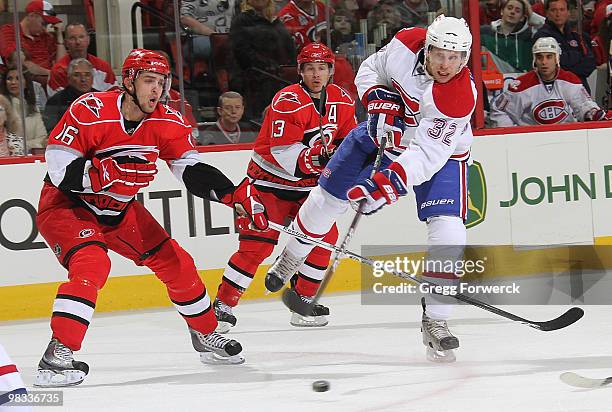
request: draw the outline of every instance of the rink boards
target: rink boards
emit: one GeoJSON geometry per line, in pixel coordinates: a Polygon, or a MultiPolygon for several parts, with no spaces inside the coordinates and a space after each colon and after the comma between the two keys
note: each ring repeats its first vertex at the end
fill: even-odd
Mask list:
{"type": "MultiPolygon", "coordinates": [[[[612,244],[612,156],[612,128],[600,128],[476,136],[471,157],[477,162],[470,170],[470,190],[468,243],[492,247],[506,245],[612,244]]],[[[34,222],[40,188],[46,171],[44,162],[37,160],[27,163],[9,163],[0,165],[0,180],[3,184],[0,200],[0,320],[48,317],[58,283],[65,280],[65,272],[39,235],[34,222]]],[[[161,161],[155,183],[143,191],[141,201],[182,246],[192,254],[210,292],[214,295],[227,260],[238,246],[230,208],[190,196],[161,161]]],[[[163,287],[146,267],[136,267],[132,262],[112,253],[112,275],[100,296],[97,309],[101,311],[167,306],[169,302],[163,287]]],[[[417,220],[413,193],[396,205],[362,220],[350,249],[360,252],[362,245],[418,245],[426,242],[425,226],[417,220]]],[[[250,155],[250,150],[201,153],[205,161],[220,168],[236,182],[243,178],[250,155]]],[[[360,289],[360,268],[351,261],[341,264],[328,291],[355,291],[360,289]]],[[[245,298],[263,298],[263,279],[266,266],[262,266],[245,298]]],[[[341,222],[341,234],[352,217],[348,215],[341,222]]],[[[516,267],[518,272],[530,273],[530,268],[516,267]]],[[[281,237],[280,246],[286,241],[281,237]]]]}

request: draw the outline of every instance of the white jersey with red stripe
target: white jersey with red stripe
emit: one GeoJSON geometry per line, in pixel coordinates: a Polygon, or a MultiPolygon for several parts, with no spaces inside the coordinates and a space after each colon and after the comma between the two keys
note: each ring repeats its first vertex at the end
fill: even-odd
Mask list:
{"type": "Polygon", "coordinates": [[[179,112],[162,104],[158,104],[155,110],[144,118],[131,133],[126,132],[124,119],[120,109],[124,94],[120,91],[86,93],[72,104],[50,134],[45,156],[48,168],[48,176],[46,180],[61,189],[71,175],[80,180],[71,186],[82,186],[84,190],[71,190],[69,194],[78,202],[84,205],[100,218],[111,218],[120,216],[134,196],[112,192],[113,186],[106,190],[94,193],[87,173],[93,157],[103,158],[107,157],[134,156],[154,162],[159,158],[167,161],[176,177],[182,181],[182,174],[186,167],[200,162],[191,137],[191,128],[179,112]],[[75,159],[81,159],[85,164],[80,166],[85,173],[74,173],[75,159]]]}
{"type": "Polygon", "coordinates": [[[302,152],[306,149],[322,143],[320,130],[322,129],[326,144],[337,146],[340,142],[357,124],[354,109],[354,102],[347,91],[336,85],[330,83],[326,88],[325,111],[321,117],[315,102],[299,83],[284,88],[275,95],[265,117],[262,127],[254,144],[254,149],[247,173],[256,185],[274,190],[282,190],[296,192],[307,192],[317,185],[319,174],[304,174],[299,169],[298,160],[302,152]]]}
{"type": "Polygon", "coordinates": [[[599,109],[598,105],[593,101],[577,76],[571,72],[560,69],[556,79],[550,82],[543,82],[535,70],[522,75],[512,82],[506,91],[495,98],[491,105],[491,111],[490,118],[495,127],[508,127],[518,125],[545,125],[576,122],[585,120],[585,114],[599,109]]]}
{"type": "Polygon", "coordinates": [[[475,107],[477,92],[469,70],[466,66],[454,77],[446,83],[435,82],[425,71],[424,60],[424,48],[426,29],[418,28],[411,28],[400,30],[387,45],[364,61],[360,67],[355,80],[359,95],[367,108],[367,92],[377,87],[385,87],[400,94],[404,104],[406,129],[402,136],[401,147],[386,152],[387,156],[401,164],[406,172],[408,184],[418,185],[430,179],[450,159],[459,160],[468,160],[473,137],[470,124],[470,119],[475,107]]]}
{"type": "Polygon", "coordinates": [[[16,396],[27,394],[24,383],[16,366],[11,360],[2,345],[0,343],[0,412],[20,412],[31,411],[30,406],[19,406],[19,404],[24,402],[18,402],[8,403],[14,400],[16,396]]]}

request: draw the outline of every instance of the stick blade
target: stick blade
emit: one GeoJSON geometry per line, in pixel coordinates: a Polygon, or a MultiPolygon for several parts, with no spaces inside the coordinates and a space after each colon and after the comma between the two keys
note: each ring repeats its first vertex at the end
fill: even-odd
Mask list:
{"type": "Polygon", "coordinates": [[[291,288],[286,288],[282,294],[282,300],[286,307],[290,310],[299,314],[303,316],[312,316],[313,309],[314,305],[303,301],[295,291],[291,288]]]}
{"type": "Polygon", "coordinates": [[[560,375],[560,380],[568,385],[575,387],[587,389],[592,389],[600,387],[607,385],[612,382],[612,376],[604,379],[597,379],[587,378],[572,372],[566,372],[560,375]]]}
{"type": "Polygon", "coordinates": [[[561,329],[566,327],[574,323],[580,319],[584,316],[584,311],[580,308],[576,307],[572,307],[567,311],[563,314],[557,318],[549,321],[543,322],[534,322],[536,328],[545,331],[551,331],[561,329]]]}

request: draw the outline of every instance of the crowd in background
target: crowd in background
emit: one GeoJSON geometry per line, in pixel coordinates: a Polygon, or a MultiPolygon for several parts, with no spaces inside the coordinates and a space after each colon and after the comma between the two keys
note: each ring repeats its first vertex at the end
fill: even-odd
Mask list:
{"type": "MultiPolygon", "coordinates": [[[[267,106],[276,92],[288,84],[297,81],[296,55],[303,46],[315,41],[326,43],[337,53],[334,82],[344,88],[358,101],[353,76],[364,58],[389,42],[400,29],[407,27],[426,27],[439,13],[460,14],[450,2],[435,0],[331,0],[327,25],[325,4],[318,0],[182,0],[179,5],[180,23],[186,30],[181,53],[166,44],[161,44],[174,67],[182,54],[185,75],[194,87],[186,93],[186,114],[199,144],[220,144],[253,142],[267,106]],[[214,106],[214,118],[206,117],[199,94],[198,76],[213,80],[214,91],[208,106],[214,106]]],[[[46,144],[47,136],[73,101],[84,93],[114,89],[118,84],[110,64],[90,51],[91,22],[59,19],[51,2],[36,0],[28,2],[20,18],[21,50],[16,50],[14,25],[9,22],[0,26],[0,155],[41,154],[46,144]]],[[[561,49],[560,66],[578,77],[587,91],[591,91],[587,80],[597,67],[606,68],[610,57],[610,36],[612,17],[612,0],[583,1],[579,11],[573,0],[482,0],[480,4],[480,38],[484,62],[483,73],[486,111],[491,100],[504,91],[503,82],[531,71],[535,65],[531,47],[538,38],[549,37],[556,39],[561,49]]],[[[166,15],[173,13],[172,1],[142,1],[166,15]]],[[[181,108],[176,78],[168,102],[173,108],[181,108]]],[[[6,11],[6,0],[0,0],[0,11],[6,11]]]]}

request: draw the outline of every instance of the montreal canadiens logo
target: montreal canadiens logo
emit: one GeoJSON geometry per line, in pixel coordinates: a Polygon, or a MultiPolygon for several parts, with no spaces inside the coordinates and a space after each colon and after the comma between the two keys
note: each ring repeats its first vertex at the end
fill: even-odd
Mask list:
{"type": "Polygon", "coordinates": [[[569,116],[563,100],[547,100],[537,105],[533,110],[533,117],[537,123],[546,125],[560,123],[569,116]]]}

